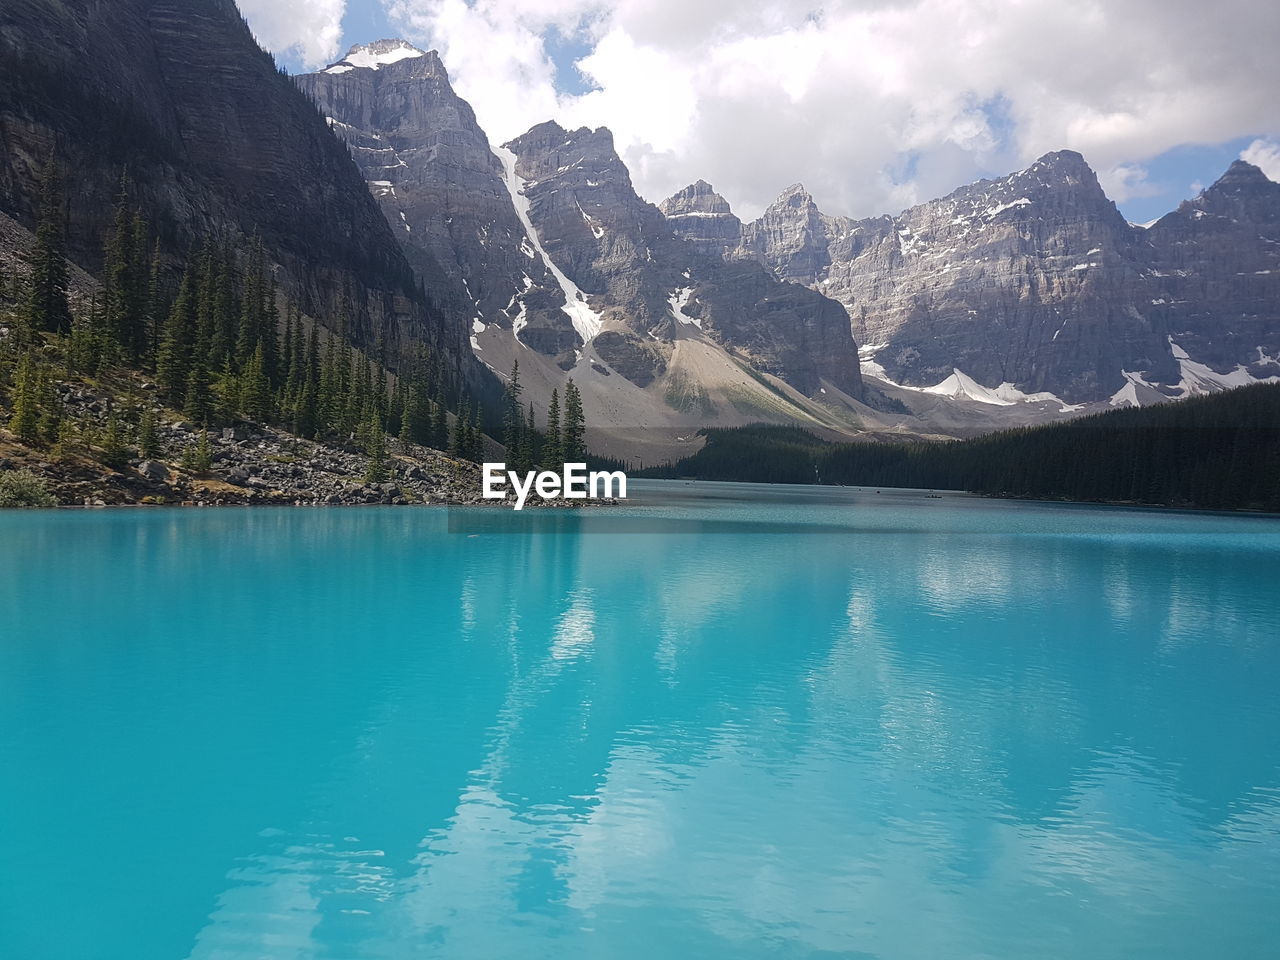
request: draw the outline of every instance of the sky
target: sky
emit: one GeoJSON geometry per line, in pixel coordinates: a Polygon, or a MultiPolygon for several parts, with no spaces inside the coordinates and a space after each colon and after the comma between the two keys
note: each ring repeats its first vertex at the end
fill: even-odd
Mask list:
{"type": "Polygon", "coordinates": [[[753,219],[790,184],[804,183],[825,213],[862,217],[890,213],[948,193],[964,183],[1021,169],[1049,150],[1074,149],[1082,152],[1121,211],[1135,223],[1151,221],[1210,184],[1239,156],[1280,180],[1280,98],[1276,97],[1275,41],[1280,37],[1280,3],[1240,0],[794,0],[238,0],[257,36],[293,72],[317,69],[338,59],[354,44],[394,36],[439,51],[457,92],[471,103],[492,142],[499,144],[550,118],[570,128],[608,126],[642,196],[656,203],[699,177],[713,184],[743,219],[753,219]]]}

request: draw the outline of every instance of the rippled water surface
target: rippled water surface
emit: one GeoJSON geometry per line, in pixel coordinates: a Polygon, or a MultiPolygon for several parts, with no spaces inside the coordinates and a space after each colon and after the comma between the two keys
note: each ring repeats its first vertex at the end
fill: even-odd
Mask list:
{"type": "Polygon", "coordinates": [[[628,508],[582,514],[414,509],[69,511],[0,514],[0,956],[37,960],[392,958],[1203,958],[1276,956],[1280,936],[1280,521],[813,489],[648,483],[628,508]]]}

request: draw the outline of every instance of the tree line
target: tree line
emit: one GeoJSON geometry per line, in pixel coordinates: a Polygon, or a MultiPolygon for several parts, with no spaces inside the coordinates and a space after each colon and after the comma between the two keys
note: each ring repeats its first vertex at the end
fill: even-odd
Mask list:
{"type": "Polygon", "coordinates": [[[760,426],[706,430],[703,450],[675,464],[646,471],[644,475],[708,479],[960,490],[996,496],[1280,512],[1280,384],[1260,384],[1216,394],[1148,407],[1110,411],[1061,423],[1008,430],[958,442],[831,443],[797,427],[760,426]]]}

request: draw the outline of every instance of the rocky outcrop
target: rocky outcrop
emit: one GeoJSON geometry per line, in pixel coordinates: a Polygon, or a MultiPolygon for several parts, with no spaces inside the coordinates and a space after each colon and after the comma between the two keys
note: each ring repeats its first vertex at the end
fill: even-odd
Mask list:
{"type": "MultiPolygon", "coordinates": [[[[1080,154],[1061,150],[1006,178],[978,182],[894,216],[857,220],[824,215],[801,185],[788,188],[757,221],[743,225],[737,247],[722,246],[725,258],[761,262],[777,277],[808,285],[843,303],[870,370],[896,383],[927,388],[954,380],[1018,395],[1049,393],[1072,402],[1105,401],[1137,386],[1148,399],[1180,395],[1280,371],[1268,358],[1280,355],[1280,275],[1276,196],[1280,188],[1248,164],[1237,162],[1220,182],[1146,231],[1126,223],[1080,154]],[[1199,374],[1188,362],[1210,368],[1199,374]]],[[[667,202],[676,214],[688,205],[692,187],[667,202]]],[[[681,235],[694,236],[692,217],[670,220],[681,235]]]]}
{"type": "Polygon", "coordinates": [[[742,222],[732,212],[729,204],[706,181],[698,180],[663,202],[659,208],[673,230],[692,245],[701,254],[722,257],[729,251],[736,249],[742,243],[742,222]]]}

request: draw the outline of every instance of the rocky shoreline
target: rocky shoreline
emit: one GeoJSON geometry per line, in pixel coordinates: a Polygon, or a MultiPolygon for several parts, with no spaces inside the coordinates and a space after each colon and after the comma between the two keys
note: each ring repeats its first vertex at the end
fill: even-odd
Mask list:
{"type": "MultiPolygon", "coordinates": [[[[82,443],[65,450],[31,448],[18,443],[13,434],[0,427],[0,471],[24,470],[40,478],[61,506],[169,505],[174,506],[268,505],[326,506],[361,505],[497,505],[501,502],[481,498],[481,466],[433,449],[388,439],[385,481],[365,482],[370,458],[350,445],[301,439],[271,426],[248,422],[207,432],[211,469],[202,472],[190,464],[203,432],[194,423],[172,419],[174,413],[152,398],[140,401],[157,416],[156,434],[162,453],[144,459],[135,443],[127,446],[116,465],[107,465],[82,443]]],[[[111,393],[75,383],[61,382],[56,385],[65,413],[101,432],[105,427],[113,405],[111,393]]],[[[538,501],[538,507],[579,507],[584,501],[538,501]]],[[[153,388],[144,384],[142,394],[150,398],[153,388]]]]}

